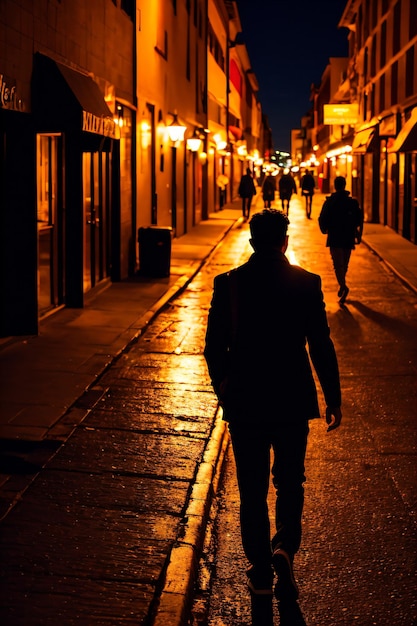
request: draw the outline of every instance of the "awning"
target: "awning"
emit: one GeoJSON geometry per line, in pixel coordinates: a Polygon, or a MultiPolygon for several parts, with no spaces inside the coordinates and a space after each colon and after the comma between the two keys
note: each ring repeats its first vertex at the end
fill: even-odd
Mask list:
{"type": "Polygon", "coordinates": [[[388,151],[390,152],[406,152],[417,151],[417,107],[414,108],[411,116],[400,131],[393,144],[388,151]]]}
{"type": "Polygon", "coordinates": [[[375,143],[377,135],[377,126],[372,126],[365,129],[361,130],[355,134],[352,145],[352,152],[358,154],[363,154],[372,151],[372,148],[375,143]]]}
{"type": "Polygon", "coordinates": [[[43,127],[50,125],[56,130],[70,129],[74,127],[83,131],[110,137],[116,137],[116,126],[111,112],[97,83],[89,76],[62,64],[38,52],[35,56],[33,76],[33,97],[32,106],[34,114],[43,127]]]}
{"type": "Polygon", "coordinates": [[[242,136],[243,132],[242,131],[239,127],[231,125],[229,125],[229,131],[232,136],[232,139],[235,140],[240,140],[242,136]]]}

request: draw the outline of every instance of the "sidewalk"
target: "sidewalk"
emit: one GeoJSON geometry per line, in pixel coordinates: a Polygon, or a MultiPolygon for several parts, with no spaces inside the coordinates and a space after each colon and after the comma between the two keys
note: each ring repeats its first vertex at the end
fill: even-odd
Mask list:
{"type": "Polygon", "coordinates": [[[39,335],[0,341],[1,378],[0,383],[0,439],[39,441],[44,439],[64,441],[76,424],[59,422],[74,403],[97,379],[130,342],[139,336],[162,307],[191,280],[214,248],[241,216],[239,200],[214,214],[181,237],[172,241],[171,274],[166,278],[153,278],[139,277],[110,285],[88,301],[84,309],[62,309],[41,321],[39,335]]]}
{"type": "MultiPolygon", "coordinates": [[[[63,309],[41,321],[39,335],[0,341],[1,378],[0,383],[0,439],[33,441],[50,440],[64,441],[76,425],[73,420],[61,421],[71,407],[89,388],[129,343],[141,334],[151,320],[164,305],[190,281],[213,250],[237,220],[241,219],[240,200],[236,200],[195,227],[188,233],[172,242],[171,275],[167,278],[136,278],[112,284],[88,301],[84,309],[63,309]]],[[[365,224],[363,240],[408,287],[417,293],[417,247],[387,227],[375,224],[365,224]]],[[[320,207],[325,196],[315,194],[313,203],[320,207]]]]}
{"type": "MultiPolygon", "coordinates": [[[[150,278],[140,277],[109,285],[91,298],[83,309],[62,309],[41,321],[39,335],[0,340],[1,377],[0,382],[0,452],[9,451],[16,441],[60,443],[64,441],[84,418],[85,411],[70,408],[84,395],[88,407],[93,399],[88,397],[88,390],[132,340],[138,337],[161,308],[193,278],[207,258],[236,222],[241,219],[241,200],[237,199],[193,228],[190,232],[172,242],[171,273],[168,278],[150,278]]],[[[417,293],[417,247],[386,226],[366,223],[364,228],[363,241],[407,287],[417,293]]],[[[324,196],[316,193],[314,197],[315,216],[324,200],[324,196]]],[[[0,486],[7,481],[8,475],[0,468],[0,486]]]]}
{"type": "MultiPolygon", "coordinates": [[[[141,334],[158,311],[196,275],[204,262],[241,216],[239,199],[194,228],[186,235],[172,242],[171,277],[158,279],[139,278],[112,285],[98,294],[82,310],[64,309],[42,321],[39,336],[19,338],[0,344],[1,377],[0,450],[5,453],[0,478],[0,519],[6,517],[3,541],[7,542],[7,533],[16,539],[13,515],[6,515],[11,501],[17,501],[31,477],[31,463],[37,468],[53,454],[85,418],[98,399],[96,381],[133,340],[141,334]]],[[[208,498],[215,488],[213,471],[221,462],[225,441],[219,429],[215,427],[206,449],[206,454],[195,478],[191,503],[183,518],[189,520],[182,542],[176,542],[177,558],[172,560],[167,572],[160,606],[164,609],[155,625],[179,626],[173,598],[182,606],[183,598],[189,591],[190,572],[204,532],[202,517],[208,513],[208,498]],[[165,622],[168,613],[173,618],[165,622]]],[[[23,527],[24,537],[18,533],[18,546],[45,541],[45,537],[35,531],[45,503],[53,502],[59,530],[54,527],[55,517],[51,522],[51,531],[65,547],[73,528],[65,518],[66,508],[73,504],[75,523],[87,523],[85,540],[91,529],[85,516],[88,508],[77,491],[85,488],[88,494],[95,479],[89,468],[97,462],[95,458],[87,459],[83,451],[83,463],[91,462],[78,473],[76,466],[68,473],[64,462],[57,459],[44,477],[40,474],[39,487],[21,501],[26,518],[16,515],[23,527]],[[71,486],[74,503],[69,503],[63,484],[71,486]]],[[[417,247],[383,226],[365,224],[363,240],[411,290],[417,293],[417,247]]],[[[101,501],[87,504],[106,514],[104,503],[112,499],[112,478],[110,474],[101,501]]],[[[81,440],[75,436],[63,456],[68,460],[81,440]]],[[[115,583],[110,579],[105,583],[123,593],[124,578],[115,583]]],[[[50,564],[44,559],[34,567],[49,572],[50,564]]],[[[46,590],[36,588],[37,597],[47,602],[46,590]]],[[[144,570],[156,568],[149,554],[150,563],[141,561],[144,570]]],[[[90,599],[97,605],[100,601],[100,595],[107,592],[99,588],[97,597],[90,599]]],[[[179,488],[168,484],[166,498],[176,499],[169,490],[179,488]]],[[[131,476],[133,498],[138,488],[136,479],[131,476]]],[[[323,197],[316,193],[314,204],[319,207],[323,197]]],[[[147,582],[145,604],[152,595],[147,582]]],[[[164,539],[165,526],[161,525],[160,531],[164,539]]],[[[14,553],[12,545],[9,553],[18,555],[20,548],[14,553]]],[[[145,480],[155,483],[155,475],[145,480]]],[[[20,563],[16,555],[17,562],[13,567],[18,570],[20,563]]],[[[143,554],[147,554],[145,536],[143,554]]],[[[68,566],[63,559],[62,572],[68,566]]],[[[30,555],[24,552],[26,562],[30,555]]]]}

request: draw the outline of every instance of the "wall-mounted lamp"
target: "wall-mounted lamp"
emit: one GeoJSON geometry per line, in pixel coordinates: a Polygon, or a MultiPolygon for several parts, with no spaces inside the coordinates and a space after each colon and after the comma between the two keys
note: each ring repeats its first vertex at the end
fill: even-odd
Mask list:
{"type": "Polygon", "coordinates": [[[147,120],[142,120],[140,127],[141,135],[141,145],[143,149],[144,149],[148,148],[151,143],[151,127],[147,120]]]}
{"type": "Polygon", "coordinates": [[[220,134],[215,134],[213,137],[213,139],[216,144],[216,148],[218,151],[222,151],[226,149],[227,147],[227,142],[222,138],[220,134]]]}
{"type": "Polygon", "coordinates": [[[200,133],[195,127],[192,137],[188,138],[187,141],[187,148],[193,152],[197,152],[200,148],[202,143],[202,139],[201,138],[200,133]]]}
{"type": "Polygon", "coordinates": [[[176,112],[173,116],[173,121],[167,126],[167,130],[168,134],[170,140],[175,144],[180,141],[184,141],[184,135],[187,128],[186,126],[181,124],[178,120],[176,112]]]}
{"type": "Polygon", "coordinates": [[[116,125],[120,128],[122,128],[124,124],[123,113],[123,107],[121,104],[117,104],[116,107],[116,114],[114,118],[114,121],[116,125]]]}

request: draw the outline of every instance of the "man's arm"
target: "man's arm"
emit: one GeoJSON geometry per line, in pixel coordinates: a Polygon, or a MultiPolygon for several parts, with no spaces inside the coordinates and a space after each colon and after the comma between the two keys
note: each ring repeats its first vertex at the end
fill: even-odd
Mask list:
{"type": "Polygon", "coordinates": [[[319,227],[321,231],[323,234],[327,234],[328,230],[328,219],[329,205],[328,200],[325,200],[324,204],[323,205],[318,219],[319,227]]]}
{"type": "Polygon", "coordinates": [[[363,232],[363,228],[364,216],[363,211],[360,206],[358,202],[356,200],[357,206],[356,214],[357,216],[357,222],[355,239],[357,244],[361,243],[362,236],[363,232]]]}
{"type": "Polygon", "coordinates": [[[328,425],[328,432],[340,426],[342,416],[340,378],[337,358],[333,342],[330,335],[322,290],[320,277],[317,275],[312,295],[308,315],[308,327],[307,338],[310,356],[320,382],[326,402],[326,421],[328,425]]]}
{"type": "Polygon", "coordinates": [[[224,381],[226,380],[229,357],[229,349],[231,333],[231,318],[229,282],[224,274],[214,279],[213,294],[208,316],[208,320],[206,333],[204,354],[207,364],[214,391],[220,399],[223,394],[224,381]]]}

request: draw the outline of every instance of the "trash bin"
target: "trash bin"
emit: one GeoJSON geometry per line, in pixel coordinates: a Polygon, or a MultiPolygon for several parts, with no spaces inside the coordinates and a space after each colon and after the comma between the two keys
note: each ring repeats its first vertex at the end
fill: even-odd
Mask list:
{"type": "Polygon", "coordinates": [[[168,227],[148,226],[138,228],[139,258],[139,274],[152,277],[166,277],[170,275],[171,250],[172,228],[168,227]]]}

